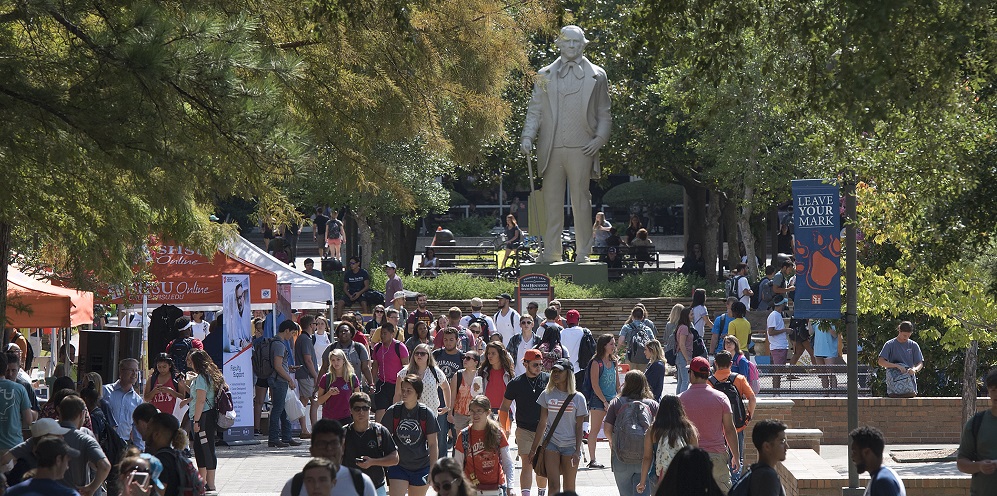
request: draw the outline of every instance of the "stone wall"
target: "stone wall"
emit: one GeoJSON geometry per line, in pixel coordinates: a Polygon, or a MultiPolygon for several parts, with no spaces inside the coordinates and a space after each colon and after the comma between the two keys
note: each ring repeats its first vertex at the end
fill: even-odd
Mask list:
{"type": "MultiPolygon", "coordinates": [[[[963,426],[961,398],[951,397],[905,399],[889,398],[859,398],[859,425],[873,425],[883,432],[888,444],[906,444],[935,443],[958,444],[963,426]]],[[[793,404],[788,417],[781,419],[792,428],[815,428],[823,431],[823,444],[839,445],[848,444],[847,398],[792,398],[793,404]]],[[[981,398],[977,403],[979,411],[989,408],[989,400],[981,398]]],[[[755,415],[756,419],[765,418],[755,415]]]]}

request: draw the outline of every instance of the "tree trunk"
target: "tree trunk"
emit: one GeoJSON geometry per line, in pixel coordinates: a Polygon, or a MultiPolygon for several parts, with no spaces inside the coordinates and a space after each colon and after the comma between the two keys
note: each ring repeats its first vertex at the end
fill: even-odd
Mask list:
{"type": "Polygon", "coordinates": [[[721,214],[720,199],[720,194],[715,191],[709,191],[709,202],[707,207],[705,223],[705,239],[707,242],[702,243],[704,259],[706,262],[706,274],[707,282],[712,284],[718,281],[717,267],[720,254],[718,243],[719,237],[719,222],[721,214]]]}
{"type": "MultiPolygon", "coordinates": [[[[7,303],[8,273],[8,265],[10,258],[10,241],[11,225],[0,221],[0,255],[2,255],[2,259],[0,259],[0,325],[0,329],[6,329],[7,319],[6,313],[7,303]]],[[[5,350],[7,343],[6,332],[1,332],[0,338],[5,350]]]]}
{"type": "MultiPolygon", "coordinates": [[[[721,207],[721,217],[724,239],[727,246],[726,263],[726,267],[730,269],[734,268],[740,261],[741,257],[739,249],[738,224],[738,215],[737,206],[726,197],[721,207]]],[[[722,274],[725,279],[727,274],[722,274]]]]}
{"type": "Polygon", "coordinates": [[[972,340],[966,352],[964,363],[963,398],[963,422],[967,421],[976,413],[977,409],[976,402],[978,394],[977,376],[976,376],[978,361],[978,340],[972,340]]]}
{"type": "Polygon", "coordinates": [[[754,188],[745,183],[744,188],[744,193],[739,211],[740,213],[737,220],[739,232],[743,240],[746,252],[749,275],[749,281],[758,280],[758,265],[755,254],[755,236],[751,224],[752,217],[754,188]]]}
{"type": "MultiPolygon", "coordinates": [[[[683,209],[684,217],[683,233],[684,243],[684,255],[691,255],[693,245],[697,243],[704,248],[710,238],[703,228],[707,223],[707,204],[709,200],[709,191],[705,188],[692,184],[685,184],[684,205],[683,209]]],[[[704,256],[707,252],[703,250],[704,256]]]]}

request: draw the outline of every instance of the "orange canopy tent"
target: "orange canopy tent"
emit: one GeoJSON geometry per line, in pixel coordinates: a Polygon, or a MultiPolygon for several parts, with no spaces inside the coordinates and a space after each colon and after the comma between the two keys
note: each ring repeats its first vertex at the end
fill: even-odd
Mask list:
{"type": "MultiPolygon", "coordinates": [[[[277,274],[247,262],[230,257],[220,251],[216,251],[211,258],[196,251],[179,245],[167,243],[162,245],[152,257],[152,267],[151,271],[155,281],[146,288],[149,305],[173,304],[187,307],[206,306],[219,306],[223,304],[222,274],[250,274],[251,303],[256,304],[271,304],[277,302],[277,274]]],[[[142,290],[134,290],[126,296],[119,294],[113,296],[112,303],[142,303],[142,290]]]]}
{"type": "Polygon", "coordinates": [[[64,328],[93,323],[93,293],[74,290],[45,283],[29,276],[8,265],[8,282],[6,315],[8,322],[4,327],[23,328],[64,328]]]}

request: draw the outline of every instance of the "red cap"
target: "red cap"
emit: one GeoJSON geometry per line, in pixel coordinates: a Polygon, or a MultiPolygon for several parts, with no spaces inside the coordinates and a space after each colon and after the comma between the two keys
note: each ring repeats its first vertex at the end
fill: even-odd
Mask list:
{"type": "Polygon", "coordinates": [[[524,360],[527,361],[542,360],[542,356],[541,352],[535,349],[528,349],[524,354],[524,360]]]}
{"type": "Polygon", "coordinates": [[[689,366],[689,370],[692,372],[696,372],[702,374],[710,374],[710,366],[708,360],[705,358],[698,356],[694,358],[689,366]]]}
{"type": "Polygon", "coordinates": [[[571,324],[577,324],[580,320],[580,313],[574,309],[570,309],[566,314],[566,321],[571,324]]]}

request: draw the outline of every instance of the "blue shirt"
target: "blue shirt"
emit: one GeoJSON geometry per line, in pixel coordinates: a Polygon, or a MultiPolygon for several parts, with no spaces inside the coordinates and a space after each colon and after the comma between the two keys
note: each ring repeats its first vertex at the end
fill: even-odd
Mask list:
{"type": "Polygon", "coordinates": [[[663,386],[666,370],[665,364],[660,361],[656,361],[650,364],[649,364],[645,372],[646,377],[653,396],[656,401],[660,400],[663,390],[663,386]]]}
{"type": "Polygon", "coordinates": [[[135,392],[133,388],[127,391],[122,389],[119,380],[104,386],[104,396],[107,400],[113,417],[112,422],[117,433],[123,440],[130,441],[141,450],[145,449],[144,441],[133,423],[132,415],[136,407],[143,402],[142,396],[135,392]]]}
{"type": "Polygon", "coordinates": [[[0,379],[0,450],[6,451],[23,442],[22,431],[22,411],[30,409],[31,405],[25,388],[18,383],[4,379],[0,379]]]}
{"type": "Polygon", "coordinates": [[[830,329],[826,329],[822,326],[815,323],[813,326],[814,330],[814,340],[813,344],[814,348],[815,356],[820,357],[838,357],[838,339],[832,336],[830,330],[836,331],[835,325],[829,325],[830,329]]]}
{"type": "Polygon", "coordinates": [[[5,494],[9,496],[80,496],[77,491],[66,486],[57,481],[50,479],[44,479],[32,478],[9,488],[5,494]]]}
{"type": "Polygon", "coordinates": [[[875,473],[870,473],[871,480],[866,489],[865,496],[906,496],[905,486],[896,473],[889,466],[883,466],[875,473]]]}

